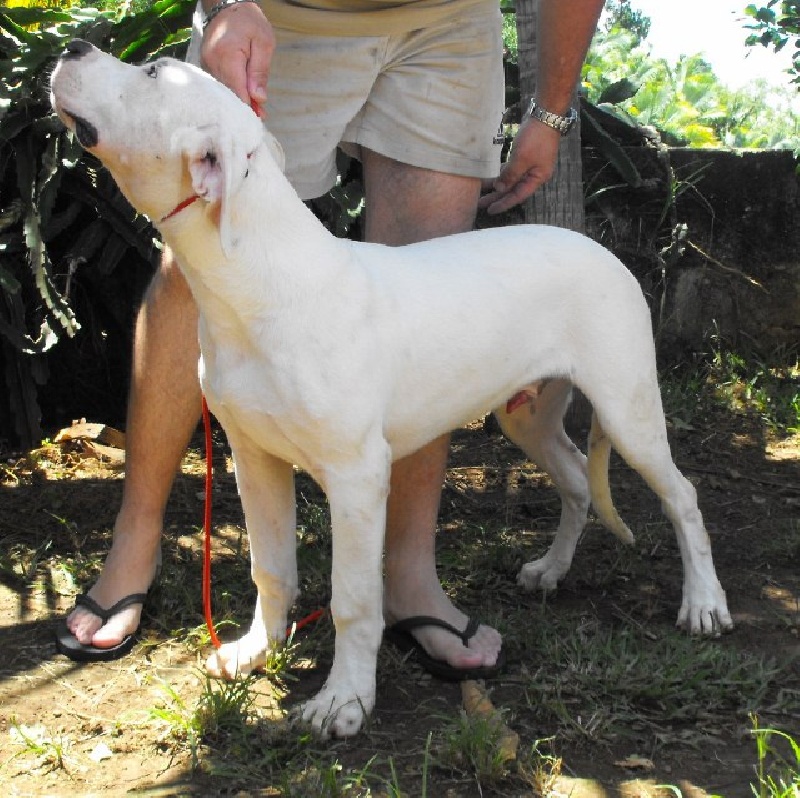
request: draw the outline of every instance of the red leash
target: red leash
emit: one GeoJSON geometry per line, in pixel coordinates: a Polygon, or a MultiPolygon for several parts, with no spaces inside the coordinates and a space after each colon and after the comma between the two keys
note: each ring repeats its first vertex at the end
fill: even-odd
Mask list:
{"type": "MultiPolygon", "coordinates": [[[[218,649],[222,645],[216,634],[213,622],[211,606],[211,539],[212,495],[213,470],[212,465],[212,439],[210,415],[206,400],[202,397],[202,413],[204,425],[205,437],[206,468],[205,491],[204,524],[204,559],[202,585],[204,616],[213,646],[218,649]]],[[[325,609],[317,609],[296,623],[288,627],[286,631],[286,637],[324,616],[325,609]]]]}
{"type": "MultiPolygon", "coordinates": [[[[213,472],[212,463],[212,440],[210,415],[204,395],[202,401],[202,412],[205,434],[206,469],[205,490],[204,525],[204,559],[202,585],[204,616],[213,646],[218,649],[221,645],[216,633],[213,622],[211,606],[211,539],[212,493],[213,472]]],[[[323,616],[326,610],[318,609],[296,623],[287,628],[286,633],[287,639],[294,632],[299,630],[323,616]]],[[[162,221],[172,217],[196,200],[198,196],[192,196],[183,202],[166,217],[162,221]]],[[[265,114],[263,108],[253,99],[250,104],[252,109],[260,118],[264,118],[265,114]]]]}
{"type": "Polygon", "coordinates": [[[202,410],[205,434],[206,471],[205,490],[204,525],[204,561],[202,587],[204,614],[211,641],[215,648],[220,648],[221,644],[217,636],[213,623],[211,607],[211,523],[213,471],[212,464],[212,440],[210,415],[204,395],[202,401],[202,410]]]}

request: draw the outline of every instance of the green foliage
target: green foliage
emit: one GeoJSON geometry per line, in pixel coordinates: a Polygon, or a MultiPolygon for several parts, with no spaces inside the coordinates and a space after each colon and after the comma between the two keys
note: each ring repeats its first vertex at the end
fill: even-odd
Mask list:
{"type": "Polygon", "coordinates": [[[755,715],[750,715],[754,726],[752,733],[756,740],[757,754],[756,772],[757,776],[757,783],[751,785],[754,795],[758,798],[796,798],[800,793],[800,743],[789,734],[773,729],[759,728],[758,720],[755,715]],[[780,749],[782,743],[786,751],[785,755],[780,749]]]}
{"type": "Polygon", "coordinates": [[[716,390],[717,396],[726,401],[732,409],[757,413],[764,423],[775,431],[785,431],[791,435],[800,431],[800,361],[795,357],[793,363],[789,352],[782,352],[774,360],[779,366],[772,365],[752,356],[748,358],[736,353],[719,348],[714,352],[709,378],[716,390]]]}
{"type": "Polygon", "coordinates": [[[133,259],[150,267],[156,255],[156,237],[147,220],[137,216],[97,160],[82,150],[53,114],[48,97],[48,81],[54,62],[69,40],[80,37],[125,60],[142,60],[154,56],[179,53],[185,45],[192,0],[161,0],[133,14],[126,13],[126,8],[101,11],[91,8],[3,7],[0,12],[0,255],[0,364],[4,364],[10,414],[22,445],[31,445],[40,439],[37,385],[46,381],[46,363],[39,357],[53,347],[63,335],[74,336],[81,326],[71,304],[70,290],[77,272],[88,267],[109,275],[121,261],[133,259]]]}
{"type": "Polygon", "coordinates": [[[668,142],[693,146],[724,146],[750,148],[800,149],[800,123],[790,107],[797,93],[788,86],[782,91],[761,81],[741,90],[731,90],[721,83],[711,67],[700,55],[683,56],[675,65],[652,57],[649,47],[634,32],[617,25],[597,34],[582,73],[583,88],[589,101],[630,121],[658,129],[668,142]]]}
{"type": "Polygon", "coordinates": [[[606,19],[605,30],[610,30],[616,27],[629,31],[636,37],[637,43],[646,39],[650,32],[651,20],[643,12],[634,10],[630,7],[630,0],[608,0],[605,5],[606,19]]]}
{"type": "Polygon", "coordinates": [[[506,60],[516,65],[518,59],[518,35],[516,23],[516,17],[512,9],[503,8],[502,33],[506,60]]]}
{"type": "Polygon", "coordinates": [[[793,82],[800,85],[800,0],[769,0],[766,6],[748,5],[744,12],[753,19],[753,23],[747,26],[753,33],[746,40],[747,46],[757,46],[772,47],[776,52],[780,51],[794,38],[793,44],[795,48],[792,58],[793,64],[790,72],[794,74],[793,82]]]}
{"type": "Polygon", "coordinates": [[[703,354],[698,364],[680,366],[673,371],[661,375],[662,394],[666,413],[676,426],[690,428],[697,413],[703,412],[706,405],[716,405],[734,413],[752,414],[758,417],[765,426],[778,434],[792,435],[800,432],[800,359],[796,350],[779,349],[766,358],[751,352],[744,354],[733,351],[727,343],[715,338],[711,341],[711,351],[703,354]]]}

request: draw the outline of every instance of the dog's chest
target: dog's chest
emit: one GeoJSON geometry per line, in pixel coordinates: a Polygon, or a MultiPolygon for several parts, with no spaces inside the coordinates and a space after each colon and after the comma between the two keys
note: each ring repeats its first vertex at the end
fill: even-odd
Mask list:
{"type": "Polygon", "coordinates": [[[267,359],[233,356],[218,348],[209,352],[204,348],[200,363],[201,386],[210,408],[222,425],[234,449],[239,441],[246,441],[269,453],[312,472],[317,468],[331,439],[337,436],[329,420],[331,415],[325,395],[302,379],[302,371],[284,369],[267,359]]]}

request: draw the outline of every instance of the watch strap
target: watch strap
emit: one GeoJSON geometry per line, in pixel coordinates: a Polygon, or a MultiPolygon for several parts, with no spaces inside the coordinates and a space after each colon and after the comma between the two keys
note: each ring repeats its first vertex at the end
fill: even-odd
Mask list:
{"type": "Polygon", "coordinates": [[[576,122],[578,117],[576,108],[570,108],[567,115],[563,116],[546,110],[537,104],[535,99],[531,99],[528,111],[529,116],[556,130],[563,136],[570,132],[576,122]]]}

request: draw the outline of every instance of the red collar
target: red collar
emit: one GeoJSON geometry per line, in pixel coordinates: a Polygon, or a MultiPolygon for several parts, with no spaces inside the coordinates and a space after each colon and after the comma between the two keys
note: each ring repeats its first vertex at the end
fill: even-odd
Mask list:
{"type": "Polygon", "coordinates": [[[181,202],[171,211],[160,220],[162,223],[172,218],[178,214],[183,210],[199,199],[199,195],[192,195],[181,202]]]}

